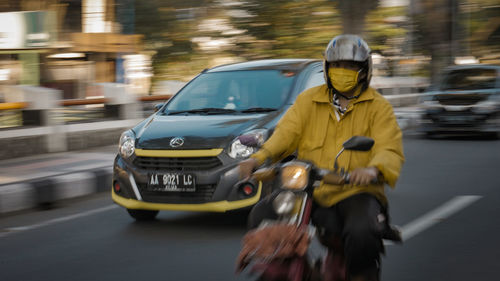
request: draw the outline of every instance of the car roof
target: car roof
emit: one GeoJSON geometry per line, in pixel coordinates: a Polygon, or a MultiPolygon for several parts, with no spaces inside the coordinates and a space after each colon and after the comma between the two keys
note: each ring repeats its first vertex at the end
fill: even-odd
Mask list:
{"type": "Polygon", "coordinates": [[[229,71],[256,70],[300,70],[304,68],[308,65],[315,62],[319,62],[322,60],[310,59],[268,59],[266,60],[257,60],[245,62],[223,65],[212,68],[204,71],[205,73],[209,73],[229,71]]]}
{"type": "Polygon", "coordinates": [[[500,70],[500,66],[496,65],[486,64],[469,64],[465,65],[458,65],[450,66],[445,69],[448,71],[460,70],[473,69],[493,69],[500,70]]]}

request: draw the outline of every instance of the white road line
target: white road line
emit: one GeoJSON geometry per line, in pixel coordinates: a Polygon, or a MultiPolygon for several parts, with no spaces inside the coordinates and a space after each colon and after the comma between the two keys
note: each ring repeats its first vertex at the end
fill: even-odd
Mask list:
{"type": "Polygon", "coordinates": [[[92,210],[63,217],[53,219],[32,225],[7,228],[3,229],[8,232],[0,232],[0,238],[6,237],[6,236],[23,231],[31,230],[63,222],[80,218],[88,216],[114,209],[119,207],[116,204],[107,206],[92,210]]]}
{"type": "MultiPolygon", "coordinates": [[[[403,241],[407,241],[408,240],[419,233],[429,228],[443,220],[446,219],[455,213],[465,208],[479,199],[483,196],[471,195],[468,196],[457,196],[453,198],[439,207],[431,211],[409,223],[403,226],[401,229],[403,241]]],[[[385,241],[384,245],[392,245],[391,241],[385,241]]]]}

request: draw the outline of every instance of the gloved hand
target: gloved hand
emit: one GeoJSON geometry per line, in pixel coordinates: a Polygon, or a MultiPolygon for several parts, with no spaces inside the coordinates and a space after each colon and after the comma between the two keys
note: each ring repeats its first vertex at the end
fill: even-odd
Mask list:
{"type": "Polygon", "coordinates": [[[358,168],[350,172],[350,183],[354,185],[366,185],[371,183],[377,179],[379,172],[377,168],[375,167],[368,167],[366,168],[358,168]]]}
{"type": "Polygon", "coordinates": [[[240,180],[249,180],[253,172],[254,172],[258,165],[258,161],[256,159],[252,158],[249,158],[245,160],[240,162],[239,164],[240,174],[240,180]]]}

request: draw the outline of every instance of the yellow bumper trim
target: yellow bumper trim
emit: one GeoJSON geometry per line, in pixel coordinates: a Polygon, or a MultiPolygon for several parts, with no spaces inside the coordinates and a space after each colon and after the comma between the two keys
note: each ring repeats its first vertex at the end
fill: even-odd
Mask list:
{"type": "Polygon", "coordinates": [[[224,149],[219,149],[197,150],[152,150],[136,149],[134,153],[138,156],[155,157],[203,157],[216,156],[220,154],[224,149]]]}
{"type": "Polygon", "coordinates": [[[153,203],[140,201],[133,199],[127,199],[116,194],[112,188],[112,200],[119,205],[129,209],[159,210],[193,211],[206,212],[223,212],[231,210],[238,209],[253,205],[259,201],[261,195],[262,183],[259,182],[257,193],[255,196],[246,199],[235,201],[229,201],[225,200],[223,201],[195,204],[175,204],[153,203]]]}

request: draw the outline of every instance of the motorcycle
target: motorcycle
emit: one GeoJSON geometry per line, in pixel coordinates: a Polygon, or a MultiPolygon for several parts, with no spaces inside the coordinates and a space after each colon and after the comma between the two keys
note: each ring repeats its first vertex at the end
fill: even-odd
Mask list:
{"type": "MultiPolygon", "coordinates": [[[[259,181],[269,181],[277,178],[281,181],[279,188],[272,198],[272,207],[277,217],[271,220],[265,218],[257,228],[249,231],[243,239],[243,246],[237,259],[237,273],[242,272],[249,264],[253,263],[250,272],[260,274],[259,280],[288,280],[292,281],[307,280],[340,281],[347,280],[348,274],[343,256],[343,247],[340,237],[320,238],[321,243],[327,247],[327,255],[321,260],[311,261],[307,255],[311,241],[319,230],[310,223],[313,203],[313,191],[322,182],[327,184],[340,185],[349,183],[349,174],[343,168],[339,169],[337,160],[344,150],[363,151],[369,151],[374,143],[373,139],[360,136],[355,136],[343,143],[343,148],[336,156],[333,171],[321,169],[306,161],[294,160],[259,169],[253,173],[252,178],[259,181]]],[[[387,224],[387,228],[383,236],[384,239],[402,242],[401,233],[394,227],[387,224]]],[[[250,212],[249,222],[261,219],[253,217],[250,212]]]]}

